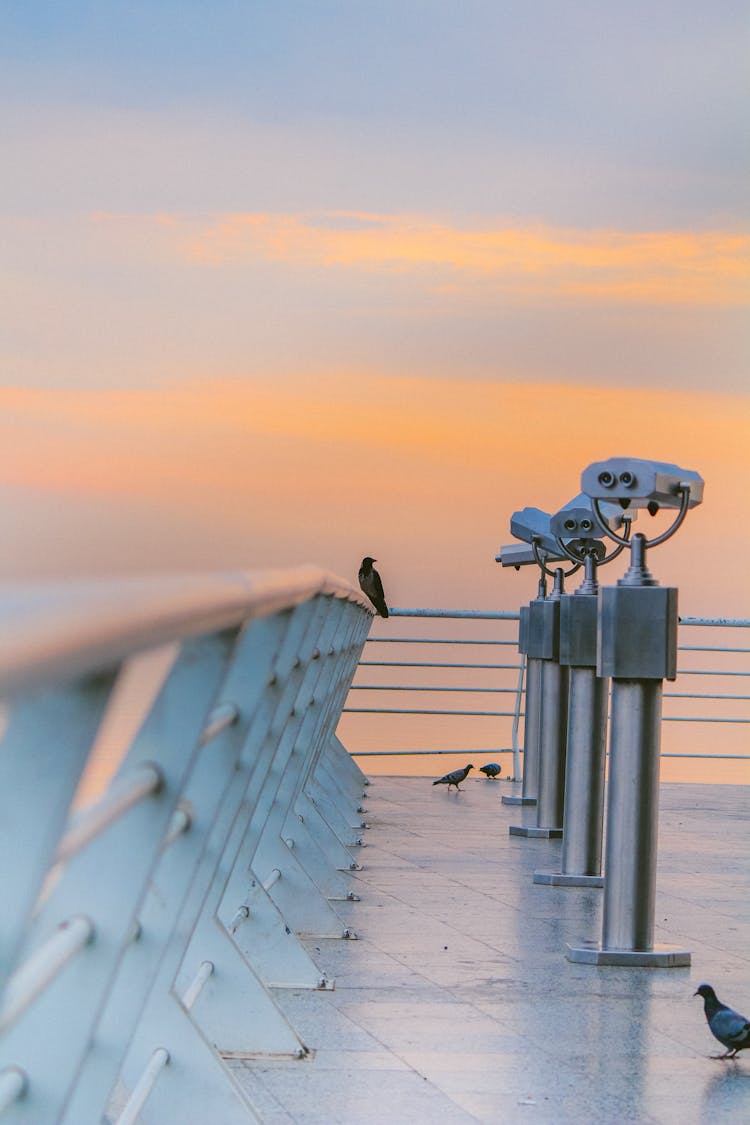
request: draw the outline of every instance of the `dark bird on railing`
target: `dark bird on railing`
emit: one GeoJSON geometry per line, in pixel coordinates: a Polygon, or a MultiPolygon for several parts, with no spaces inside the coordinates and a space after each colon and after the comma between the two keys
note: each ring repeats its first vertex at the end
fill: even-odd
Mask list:
{"type": "Polygon", "coordinates": [[[480,772],[484,773],[488,779],[495,779],[501,772],[502,768],[500,764],[492,762],[480,767],[480,772]]]}
{"type": "Polygon", "coordinates": [[[379,573],[371,566],[377,560],[368,556],[363,559],[358,575],[360,587],[370,600],[380,616],[388,618],[389,614],[379,573]]]}
{"type": "Polygon", "coordinates": [[[702,983],[694,994],[702,996],[704,1003],[704,1011],[709,1028],[715,1038],[728,1049],[724,1054],[711,1057],[719,1059],[733,1059],[741,1049],[750,1048],[750,1021],[736,1011],[719,1001],[712,986],[702,983]]]}
{"type": "Polygon", "coordinates": [[[459,783],[465,780],[470,770],[474,768],[473,764],[469,764],[464,767],[452,771],[432,783],[434,785],[446,784],[448,787],[455,786],[458,792],[461,789],[459,783]]]}

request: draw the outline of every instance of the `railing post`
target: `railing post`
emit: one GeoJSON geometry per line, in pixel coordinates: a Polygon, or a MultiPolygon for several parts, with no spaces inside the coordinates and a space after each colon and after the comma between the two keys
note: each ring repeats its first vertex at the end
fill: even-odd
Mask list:
{"type": "Polygon", "coordinates": [[[37,692],[11,705],[9,724],[0,743],[0,826],[5,842],[6,861],[0,864],[0,990],[16,964],[24,933],[33,907],[54,857],[72,800],[104,712],[114,680],[113,671],[71,685],[37,692]]]}
{"type": "Polygon", "coordinates": [[[526,653],[521,653],[518,676],[511,732],[511,739],[513,758],[513,780],[518,780],[522,777],[521,766],[521,759],[518,734],[519,734],[520,717],[523,707],[524,681],[526,666],[526,653]]]}
{"type": "Polygon", "coordinates": [[[327,736],[332,733],[340,708],[336,706],[336,689],[340,688],[342,660],[349,673],[343,683],[343,691],[347,691],[356,662],[349,659],[348,647],[353,638],[353,623],[342,602],[330,605],[330,620],[334,626],[333,635],[327,643],[331,650],[323,671],[325,686],[320,703],[309,709],[310,695],[300,701],[300,706],[308,708],[298,737],[288,739],[283,754],[274,768],[278,771],[278,781],[258,838],[252,864],[253,873],[260,882],[265,871],[279,866],[286,875],[273,889],[271,896],[292,928],[299,933],[341,937],[347,930],[346,923],[337,913],[305,870],[302,859],[284,843],[284,838],[294,831],[294,816],[288,829],[286,823],[297,795],[316,752],[321,730],[327,736]],[[288,768],[291,760],[294,768],[288,768]]]}
{"type": "Polygon", "coordinates": [[[536,803],[538,787],[539,749],[540,664],[538,660],[528,656],[530,606],[521,606],[519,614],[518,649],[520,661],[512,727],[512,743],[515,781],[521,776],[518,730],[522,706],[524,673],[526,677],[526,696],[524,728],[524,754],[521,795],[503,795],[500,802],[507,805],[532,805],[536,803]]]}
{"type": "MultiPolygon", "coordinates": [[[[131,1040],[138,1037],[137,1026],[149,1027],[140,1048],[145,1054],[168,1025],[148,1019],[154,1005],[160,1010],[169,1009],[167,1021],[183,1019],[170,992],[194,921],[188,909],[193,896],[205,894],[214,872],[209,834],[214,832],[225,805],[239,806],[242,794],[238,758],[249,727],[263,699],[276,655],[285,635],[289,615],[279,614],[248,623],[238,638],[219,697],[223,701],[211,713],[221,716],[231,705],[237,716],[234,722],[221,726],[213,737],[210,726],[203,729],[199,751],[185,787],[183,801],[191,812],[187,831],[177,834],[165,845],[138,913],[140,939],[131,942],[125,951],[117,975],[97,1027],[97,1049],[85,1059],[64,1120],[70,1125],[92,1120],[114,1084],[131,1040]]],[[[184,1048],[193,1052],[190,1068],[203,1075],[209,1087],[227,1078],[218,1060],[202,1058],[206,1045],[188,1032],[181,1040],[184,1048]]],[[[284,1027],[293,1050],[301,1045],[284,1018],[284,1027]]],[[[136,1054],[133,1082],[145,1055],[136,1054]]],[[[265,1015],[270,1028],[276,1009],[265,1015]]],[[[231,815],[221,834],[221,840],[231,824],[231,815]]],[[[178,1048],[175,1039],[168,1040],[173,1052],[178,1048]]],[[[252,998],[258,1008],[264,998],[252,998]]]]}
{"type": "Polygon", "coordinates": [[[181,791],[188,767],[226,659],[227,641],[223,636],[186,641],[120,772],[142,761],[158,759],[165,780],[158,795],[139,805],[90,846],[70,860],[34,920],[38,934],[52,933],[61,918],[84,912],[94,921],[96,937],[67,967],[64,973],[36,1002],[32,1013],[9,1030],[3,1042],[9,1056],[29,1074],[30,1090],[43,1089],[44,1104],[36,1103],[41,1120],[57,1120],[74,1078],[89,1049],[94,1022],[108,990],[119,959],[129,940],[128,932],[147,877],[157,857],[160,844],[181,791]],[[45,1082],[38,1088],[33,1076],[44,1068],[45,1082]],[[65,1011],[65,1035],[59,1035],[60,1011],[65,1011]]]}

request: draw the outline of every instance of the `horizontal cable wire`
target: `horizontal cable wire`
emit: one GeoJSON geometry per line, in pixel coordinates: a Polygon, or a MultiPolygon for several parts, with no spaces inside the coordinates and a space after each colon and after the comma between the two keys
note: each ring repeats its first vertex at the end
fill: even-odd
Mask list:
{"type": "Polygon", "coordinates": [[[388,637],[368,637],[367,644],[379,643],[394,644],[431,644],[454,645],[493,645],[518,647],[516,640],[443,638],[388,637]]]}
{"type": "Polygon", "coordinates": [[[390,608],[390,615],[394,617],[398,616],[416,618],[443,618],[497,620],[506,620],[519,621],[519,611],[495,611],[416,608],[390,608]]]}
{"type": "Polygon", "coordinates": [[[684,645],[678,645],[678,651],[722,652],[736,654],[750,654],[750,648],[738,648],[718,646],[684,645]]]}
{"type": "Polygon", "coordinates": [[[454,716],[497,717],[515,717],[515,711],[477,711],[455,710],[407,709],[381,708],[352,708],[346,707],[342,710],[346,713],[391,714],[408,714],[454,716]]]}
{"type": "Polygon", "coordinates": [[[679,676],[692,675],[719,676],[750,676],[750,671],[735,671],[713,670],[701,670],[679,669],[679,676]]]}
{"type": "MultiPolygon", "coordinates": [[[[448,709],[373,707],[344,707],[345,713],[487,718],[504,717],[520,719],[525,717],[522,708],[516,712],[448,709]]],[[[465,685],[353,684],[352,690],[365,691],[418,692],[475,694],[515,694],[521,699],[526,691],[502,687],[473,687],[465,685]]],[[[518,671],[520,665],[450,661],[362,660],[361,667],[472,669],[498,671],[518,671]]],[[[517,648],[517,640],[407,636],[389,637],[368,637],[368,643],[427,645],[498,645],[517,648]]],[[[462,610],[421,610],[397,609],[390,612],[393,617],[458,619],[519,620],[518,614],[462,610]]],[[[709,692],[674,692],[664,692],[664,698],[724,702],[748,702],[749,695],[709,692]]],[[[750,619],[684,617],[679,625],[713,628],[750,628],[750,619]]],[[[664,722],[748,724],[750,717],[710,716],[664,715],[664,722]]],[[[706,668],[700,669],[679,669],[679,676],[750,677],[750,670],[706,668]]],[[[750,648],[715,645],[678,645],[678,652],[725,653],[735,655],[750,654],[750,648]]],[[[408,756],[412,754],[483,753],[479,751],[438,750],[434,751],[399,751],[353,752],[355,756],[408,756]]],[[[710,758],[740,760],[750,759],[750,755],[675,753],[662,755],[668,757],[705,759],[710,758]]],[[[495,750],[486,753],[508,753],[513,751],[495,750]]]]}
{"type": "Polygon", "coordinates": [[[387,661],[367,661],[359,661],[359,667],[403,667],[426,668],[447,668],[493,670],[508,670],[519,671],[519,664],[513,664],[456,663],[446,662],[387,661]]]}
{"type": "MultiPolygon", "coordinates": [[[[501,755],[513,753],[512,749],[491,749],[483,750],[458,748],[447,750],[443,749],[433,750],[392,750],[370,751],[351,751],[352,757],[383,757],[390,756],[399,757],[444,755],[479,756],[501,755]]],[[[662,752],[660,757],[703,760],[707,758],[725,760],[750,760],[750,755],[734,754],[713,754],[709,755],[689,752],[662,752]]],[[[523,756],[524,752],[522,748],[520,752],[523,756]]]]}
{"type": "MultiPolygon", "coordinates": [[[[351,685],[350,690],[381,691],[404,691],[437,692],[482,693],[500,693],[517,694],[517,688],[496,688],[478,687],[444,686],[398,685],[356,685],[351,685]]],[[[728,697],[732,698],[749,698],[747,697],[728,697]]]]}

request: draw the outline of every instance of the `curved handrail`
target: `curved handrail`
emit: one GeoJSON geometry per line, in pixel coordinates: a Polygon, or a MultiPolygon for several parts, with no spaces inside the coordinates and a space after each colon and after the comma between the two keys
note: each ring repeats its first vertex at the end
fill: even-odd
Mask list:
{"type": "Polygon", "coordinates": [[[293,607],[319,594],[345,599],[373,612],[363,594],[349,583],[327,571],[310,566],[285,570],[220,572],[207,575],[171,575],[78,580],[54,583],[5,584],[0,587],[0,695],[6,696],[54,682],[58,684],[111,667],[137,652],[179,640],[239,625],[251,618],[264,616],[293,607]]]}

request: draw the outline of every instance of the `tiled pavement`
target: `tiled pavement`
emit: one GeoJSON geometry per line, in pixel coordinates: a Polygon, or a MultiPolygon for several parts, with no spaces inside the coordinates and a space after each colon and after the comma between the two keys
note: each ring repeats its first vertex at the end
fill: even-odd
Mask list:
{"type": "Polygon", "coordinates": [[[567,962],[564,944],[600,938],[601,891],[535,885],[532,872],[559,864],[560,842],[509,836],[508,824],[519,823],[520,811],[499,801],[511,785],[474,778],[458,793],[434,788],[424,779],[377,777],[368,791],[368,846],[360,853],[365,868],[352,879],[362,901],[342,905],[360,940],[309,943],[317,963],[337,980],[334,992],[276,991],[277,999],[312,1053],[306,1060],[235,1062],[235,1074],[267,1125],[353,1125],[507,1123],[529,1125],[750,1122],[750,1051],[736,1063],[708,1058],[722,1048],[709,1034],[695,989],[704,980],[714,985],[719,996],[750,1015],[750,786],[662,785],[655,940],[691,950],[692,967],[673,969],[597,968],[567,962]]]}

